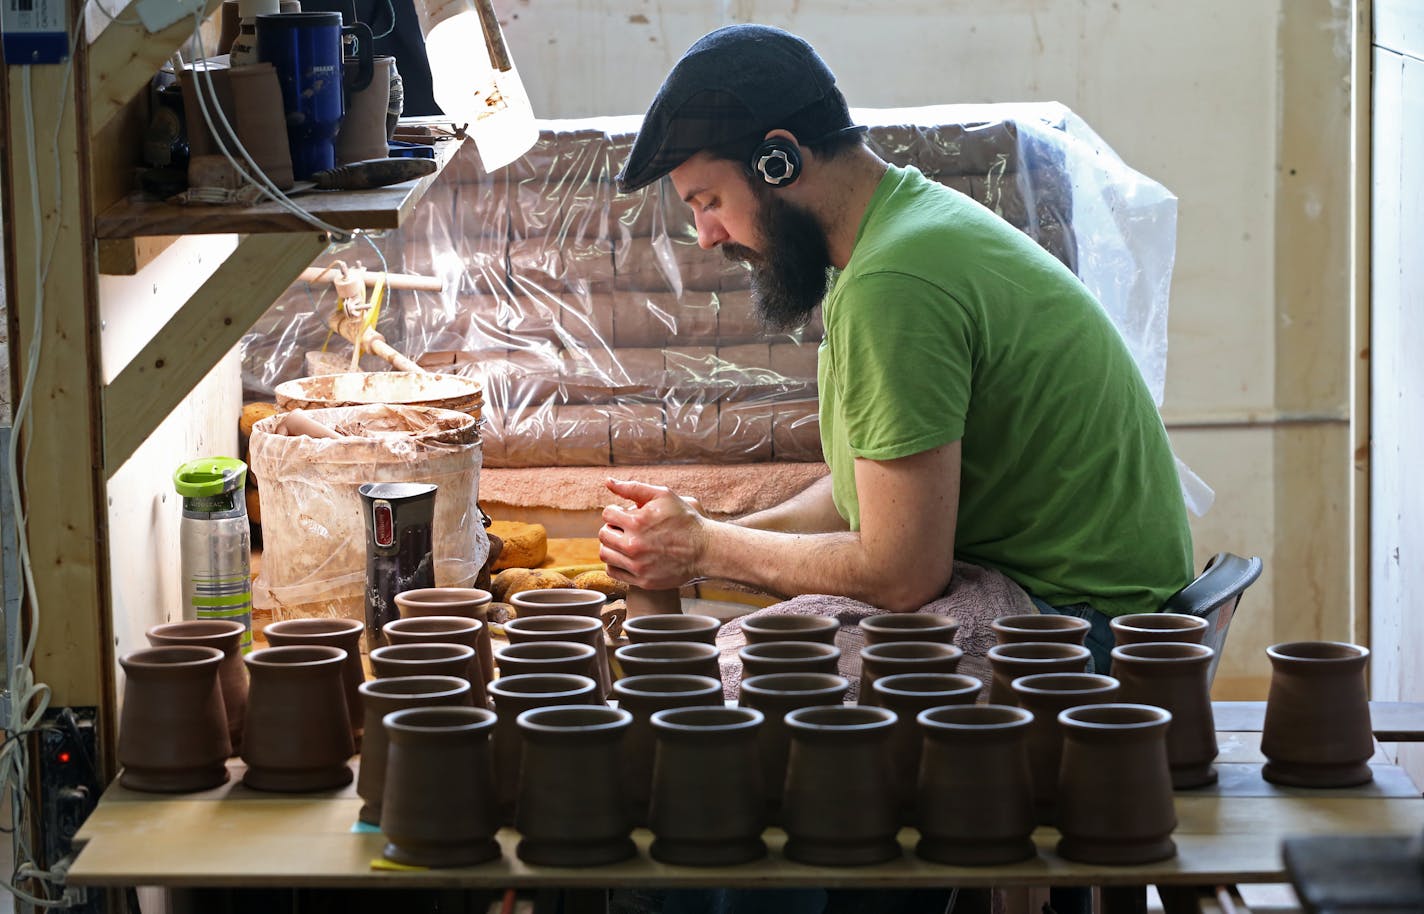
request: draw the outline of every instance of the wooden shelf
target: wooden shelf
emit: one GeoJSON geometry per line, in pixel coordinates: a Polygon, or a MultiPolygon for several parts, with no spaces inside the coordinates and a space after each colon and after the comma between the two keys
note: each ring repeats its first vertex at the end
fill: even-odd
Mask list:
{"type": "MultiPolygon", "coordinates": [[[[180,235],[290,233],[311,231],[311,226],[271,202],[248,207],[205,205],[184,206],[149,200],[137,191],[106,210],[95,221],[95,237],[103,239],[180,235]]],[[[461,140],[449,139],[435,144],[437,171],[417,180],[379,189],[356,191],[311,191],[293,199],[321,220],[342,229],[395,229],[403,223],[461,146],[461,140]]]]}

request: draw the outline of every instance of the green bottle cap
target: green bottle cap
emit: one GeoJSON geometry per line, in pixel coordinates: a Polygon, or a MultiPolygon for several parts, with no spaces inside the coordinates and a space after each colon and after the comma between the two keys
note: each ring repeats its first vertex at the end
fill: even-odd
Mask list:
{"type": "Polygon", "coordinates": [[[179,494],[186,498],[211,497],[235,491],[244,487],[247,467],[243,461],[229,457],[210,457],[187,462],[176,470],[173,477],[175,486],[179,494]]]}

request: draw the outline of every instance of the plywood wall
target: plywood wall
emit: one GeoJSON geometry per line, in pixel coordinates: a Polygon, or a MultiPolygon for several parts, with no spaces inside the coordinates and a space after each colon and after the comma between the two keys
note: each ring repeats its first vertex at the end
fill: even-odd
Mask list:
{"type": "Polygon", "coordinates": [[[729,22],[758,21],[798,31],[820,49],[854,106],[890,106],[966,102],[1057,100],[1081,114],[1130,165],[1165,184],[1180,197],[1179,241],[1173,289],[1165,415],[1180,453],[1218,492],[1217,508],[1194,524],[1199,563],[1218,549],[1263,556],[1267,571],[1245,601],[1218,678],[1224,695],[1262,696],[1267,671],[1263,647],[1286,638],[1358,636],[1349,563],[1352,527],[1350,417],[1351,318],[1350,295],[1352,4],[1343,0],[1082,0],[988,0],[879,3],[662,0],[507,0],[498,4],[515,57],[541,117],[642,113],[673,61],[702,33],[729,22]]]}
{"type": "MultiPolygon", "coordinates": [[[[1381,4],[1373,50],[1374,88],[1372,270],[1372,376],[1373,402],[1371,562],[1370,573],[1373,636],[1372,679],[1374,696],[1388,700],[1424,701],[1424,673],[1417,659],[1418,647],[1424,639],[1424,484],[1419,473],[1424,464],[1424,324],[1419,307],[1424,291],[1424,268],[1418,253],[1424,249],[1424,91],[1424,12],[1401,3],[1381,4]]],[[[1418,782],[1424,775],[1424,752],[1418,746],[1404,746],[1400,758],[1418,782]]]]}

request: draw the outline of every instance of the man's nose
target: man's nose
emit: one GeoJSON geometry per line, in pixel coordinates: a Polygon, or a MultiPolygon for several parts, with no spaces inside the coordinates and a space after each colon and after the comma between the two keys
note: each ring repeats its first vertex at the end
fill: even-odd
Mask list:
{"type": "Polygon", "coordinates": [[[700,214],[696,220],[699,247],[709,251],[725,241],[730,237],[720,222],[714,217],[700,214]]]}

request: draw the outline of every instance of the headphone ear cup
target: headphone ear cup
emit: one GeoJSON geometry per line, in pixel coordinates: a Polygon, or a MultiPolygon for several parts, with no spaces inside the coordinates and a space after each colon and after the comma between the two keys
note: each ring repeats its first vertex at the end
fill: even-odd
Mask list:
{"type": "Polygon", "coordinates": [[[750,165],[752,172],[757,175],[768,185],[775,187],[784,187],[795,182],[801,172],[802,162],[798,147],[794,144],[778,138],[772,138],[761,143],[752,154],[750,165]]]}

